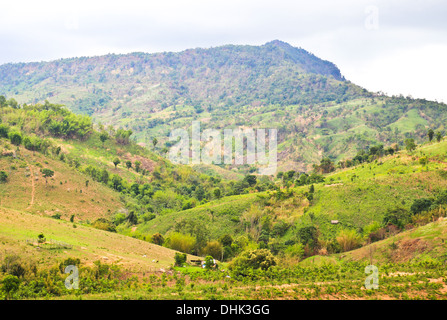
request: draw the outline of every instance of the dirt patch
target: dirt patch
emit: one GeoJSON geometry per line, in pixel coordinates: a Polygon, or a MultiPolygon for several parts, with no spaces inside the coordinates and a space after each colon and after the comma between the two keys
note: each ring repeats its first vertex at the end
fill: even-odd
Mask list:
{"type": "Polygon", "coordinates": [[[390,255],[393,262],[406,262],[410,260],[420,253],[422,253],[428,249],[428,244],[426,241],[419,239],[409,239],[407,240],[402,240],[398,242],[396,248],[391,250],[390,255]]]}
{"type": "Polygon", "coordinates": [[[123,157],[124,159],[129,160],[133,163],[133,167],[135,162],[136,161],[140,161],[141,165],[140,168],[148,171],[151,172],[154,170],[156,163],[153,161],[144,157],[136,155],[133,155],[129,153],[126,153],[123,157]]]}

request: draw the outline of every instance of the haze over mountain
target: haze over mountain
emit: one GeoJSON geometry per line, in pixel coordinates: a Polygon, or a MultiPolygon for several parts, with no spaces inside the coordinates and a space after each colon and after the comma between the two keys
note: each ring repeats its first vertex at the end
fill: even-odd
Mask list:
{"type": "Polygon", "coordinates": [[[153,54],[139,53],[73,58],[47,62],[8,64],[0,66],[0,94],[14,98],[20,103],[38,103],[47,99],[51,102],[63,104],[75,112],[91,115],[95,121],[133,130],[136,141],[147,143],[155,137],[162,143],[166,143],[172,127],[188,127],[193,120],[201,120],[205,127],[219,128],[237,126],[275,127],[279,129],[280,161],[286,167],[305,170],[325,156],[338,159],[353,155],[358,149],[378,142],[391,143],[404,136],[423,137],[428,126],[443,130],[445,104],[396,97],[391,98],[372,93],[346,80],[334,63],[323,60],[300,48],[296,48],[276,39],[261,46],[227,45],[208,49],[198,48],[175,53],[167,52],[153,54]]]}

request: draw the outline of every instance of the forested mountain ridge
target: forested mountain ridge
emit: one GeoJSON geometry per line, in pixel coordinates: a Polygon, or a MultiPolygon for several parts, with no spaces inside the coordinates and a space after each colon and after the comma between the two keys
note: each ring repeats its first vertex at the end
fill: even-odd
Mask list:
{"type": "Polygon", "coordinates": [[[339,69],[331,62],[323,60],[300,48],[275,40],[260,46],[236,45],[190,49],[180,52],[113,54],[103,56],[74,58],[47,62],[8,64],[0,66],[0,94],[16,99],[20,103],[42,103],[46,100],[66,105],[73,112],[91,115],[94,121],[132,131],[134,140],[150,145],[153,138],[157,138],[159,148],[166,146],[171,128],[188,128],[193,120],[201,120],[203,129],[211,127],[218,129],[242,126],[270,128],[278,128],[280,170],[290,169],[308,171],[325,156],[337,161],[354,156],[358,150],[378,143],[391,144],[412,137],[420,141],[425,138],[428,128],[444,132],[447,109],[445,104],[407,97],[392,97],[370,92],[346,80],[339,69]]]}

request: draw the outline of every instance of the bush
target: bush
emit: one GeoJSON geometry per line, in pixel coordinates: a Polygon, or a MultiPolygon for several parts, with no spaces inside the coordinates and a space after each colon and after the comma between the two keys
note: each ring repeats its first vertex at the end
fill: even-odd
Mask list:
{"type": "Polygon", "coordinates": [[[116,228],[114,224],[106,219],[104,218],[99,218],[92,223],[92,227],[96,228],[97,229],[103,230],[111,232],[116,232],[116,228]]]}
{"type": "Polygon", "coordinates": [[[318,245],[318,239],[319,233],[317,228],[313,226],[307,226],[299,229],[298,230],[296,235],[299,240],[303,245],[307,245],[312,249],[317,249],[318,245]]]}
{"type": "Polygon", "coordinates": [[[20,281],[16,276],[12,275],[8,275],[4,277],[2,281],[2,285],[1,289],[6,293],[6,297],[9,298],[10,298],[11,294],[18,290],[20,283],[20,281]]]}
{"type": "Polygon", "coordinates": [[[405,209],[401,208],[397,208],[393,209],[388,209],[385,214],[383,218],[383,222],[384,226],[393,225],[394,225],[400,229],[403,229],[405,225],[409,222],[410,218],[410,214],[405,209]]]}
{"type": "Polygon", "coordinates": [[[257,249],[255,250],[245,251],[233,260],[229,267],[231,270],[235,270],[244,271],[248,269],[252,269],[254,270],[259,269],[266,270],[273,266],[277,265],[277,259],[273,255],[268,249],[257,249]]]}
{"type": "Polygon", "coordinates": [[[175,266],[183,266],[184,263],[185,265],[187,258],[187,254],[185,253],[181,254],[181,253],[176,252],[174,258],[175,262],[175,266]]]}
{"type": "Polygon", "coordinates": [[[154,233],[156,234],[153,234],[151,238],[151,242],[158,245],[163,245],[164,241],[164,237],[159,233],[154,233]]]}
{"type": "Polygon", "coordinates": [[[222,256],[223,251],[223,247],[221,243],[217,241],[210,241],[212,242],[208,242],[206,246],[203,249],[203,253],[206,255],[212,256],[215,259],[220,259],[222,256]]]}
{"type": "Polygon", "coordinates": [[[6,182],[8,178],[8,176],[6,172],[4,171],[0,171],[0,182],[6,182]]]}
{"type": "Polygon", "coordinates": [[[169,237],[168,240],[168,244],[169,248],[186,253],[191,253],[196,243],[196,238],[190,235],[185,235],[177,232],[173,232],[169,237]]]}
{"type": "Polygon", "coordinates": [[[419,199],[415,199],[412,204],[410,210],[412,214],[415,214],[420,213],[420,212],[429,210],[433,202],[431,199],[425,198],[421,198],[419,199]]]}
{"type": "Polygon", "coordinates": [[[285,252],[285,254],[291,257],[297,258],[301,259],[304,255],[304,247],[301,243],[297,243],[292,245],[287,246],[287,247],[284,252],[285,252]]]}
{"type": "Polygon", "coordinates": [[[344,251],[349,251],[357,248],[361,246],[362,240],[362,238],[357,234],[355,230],[341,230],[339,234],[336,239],[340,246],[343,252],[344,251]]]}

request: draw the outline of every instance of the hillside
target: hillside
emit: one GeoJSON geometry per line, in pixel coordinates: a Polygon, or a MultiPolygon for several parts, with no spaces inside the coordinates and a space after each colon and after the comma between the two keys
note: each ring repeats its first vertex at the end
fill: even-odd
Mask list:
{"type": "MultiPolygon", "coordinates": [[[[62,103],[75,112],[91,115],[94,121],[133,131],[133,139],[150,147],[153,138],[157,138],[159,148],[169,147],[168,138],[171,128],[189,128],[193,120],[202,120],[202,128],[224,129],[243,126],[257,128],[278,128],[280,170],[310,171],[312,165],[327,156],[336,161],[355,155],[357,151],[378,142],[386,143],[399,142],[410,136],[421,142],[428,128],[445,132],[446,104],[408,97],[389,97],[379,94],[371,93],[344,79],[339,69],[332,63],[321,59],[304,50],[276,40],[261,46],[241,46],[229,45],[206,49],[198,48],[175,53],[168,52],[151,54],[141,53],[76,58],[45,62],[0,65],[0,93],[21,103],[42,103],[47,99],[53,103],[62,103]]],[[[242,174],[247,173],[247,168],[239,169],[242,174]]],[[[231,170],[231,165],[220,169],[231,170]]]]}
{"type": "MultiPolygon", "coordinates": [[[[12,106],[8,103],[1,108],[0,139],[0,238],[1,244],[0,277],[17,274],[22,285],[15,298],[79,297],[63,287],[63,266],[77,260],[82,272],[83,297],[115,299],[122,297],[143,298],[192,298],[197,297],[272,298],[270,289],[275,288],[280,295],[289,298],[320,297],[320,289],[312,287],[317,280],[328,296],[338,299],[348,296],[366,297],[362,287],[363,268],[370,259],[394,272],[415,271],[419,279],[427,274],[420,271],[428,262],[433,280],[439,281],[445,257],[444,239],[447,196],[447,141],[441,136],[407,151],[380,146],[374,146],[360,152],[354,158],[338,162],[329,173],[320,173],[321,163],[309,175],[294,171],[279,172],[273,177],[234,173],[230,180],[205,167],[201,174],[192,167],[169,163],[158,148],[146,149],[131,141],[132,132],[93,124],[90,117],[73,114],[65,108],[46,102],[45,104],[12,106]],[[247,252],[264,254],[273,267],[267,271],[243,266],[247,252]],[[210,256],[218,260],[221,270],[214,272],[195,266],[190,260],[210,256]],[[175,263],[174,254],[179,251],[187,254],[188,266],[175,266],[176,273],[167,273],[175,263]],[[258,290],[247,290],[247,280],[257,284],[267,280],[270,284],[258,290]],[[332,269],[345,270],[342,283],[334,274],[332,269]],[[38,244],[39,234],[46,238],[46,242],[38,244]],[[338,281],[336,292],[332,289],[333,281],[338,281]],[[45,168],[53,172],[45,178],[45,168]],[[328,262],[338,262],[329,268],[328,262]]],[[[428,296],[444,298],[443,284],[423,287],[416,285],[411,289],[411,297],[428,296]]],[[[371,297],[403,297],[388,285],[371,297]]],[[[387,275],[381,281],[395,281],[387,275]]]]}

